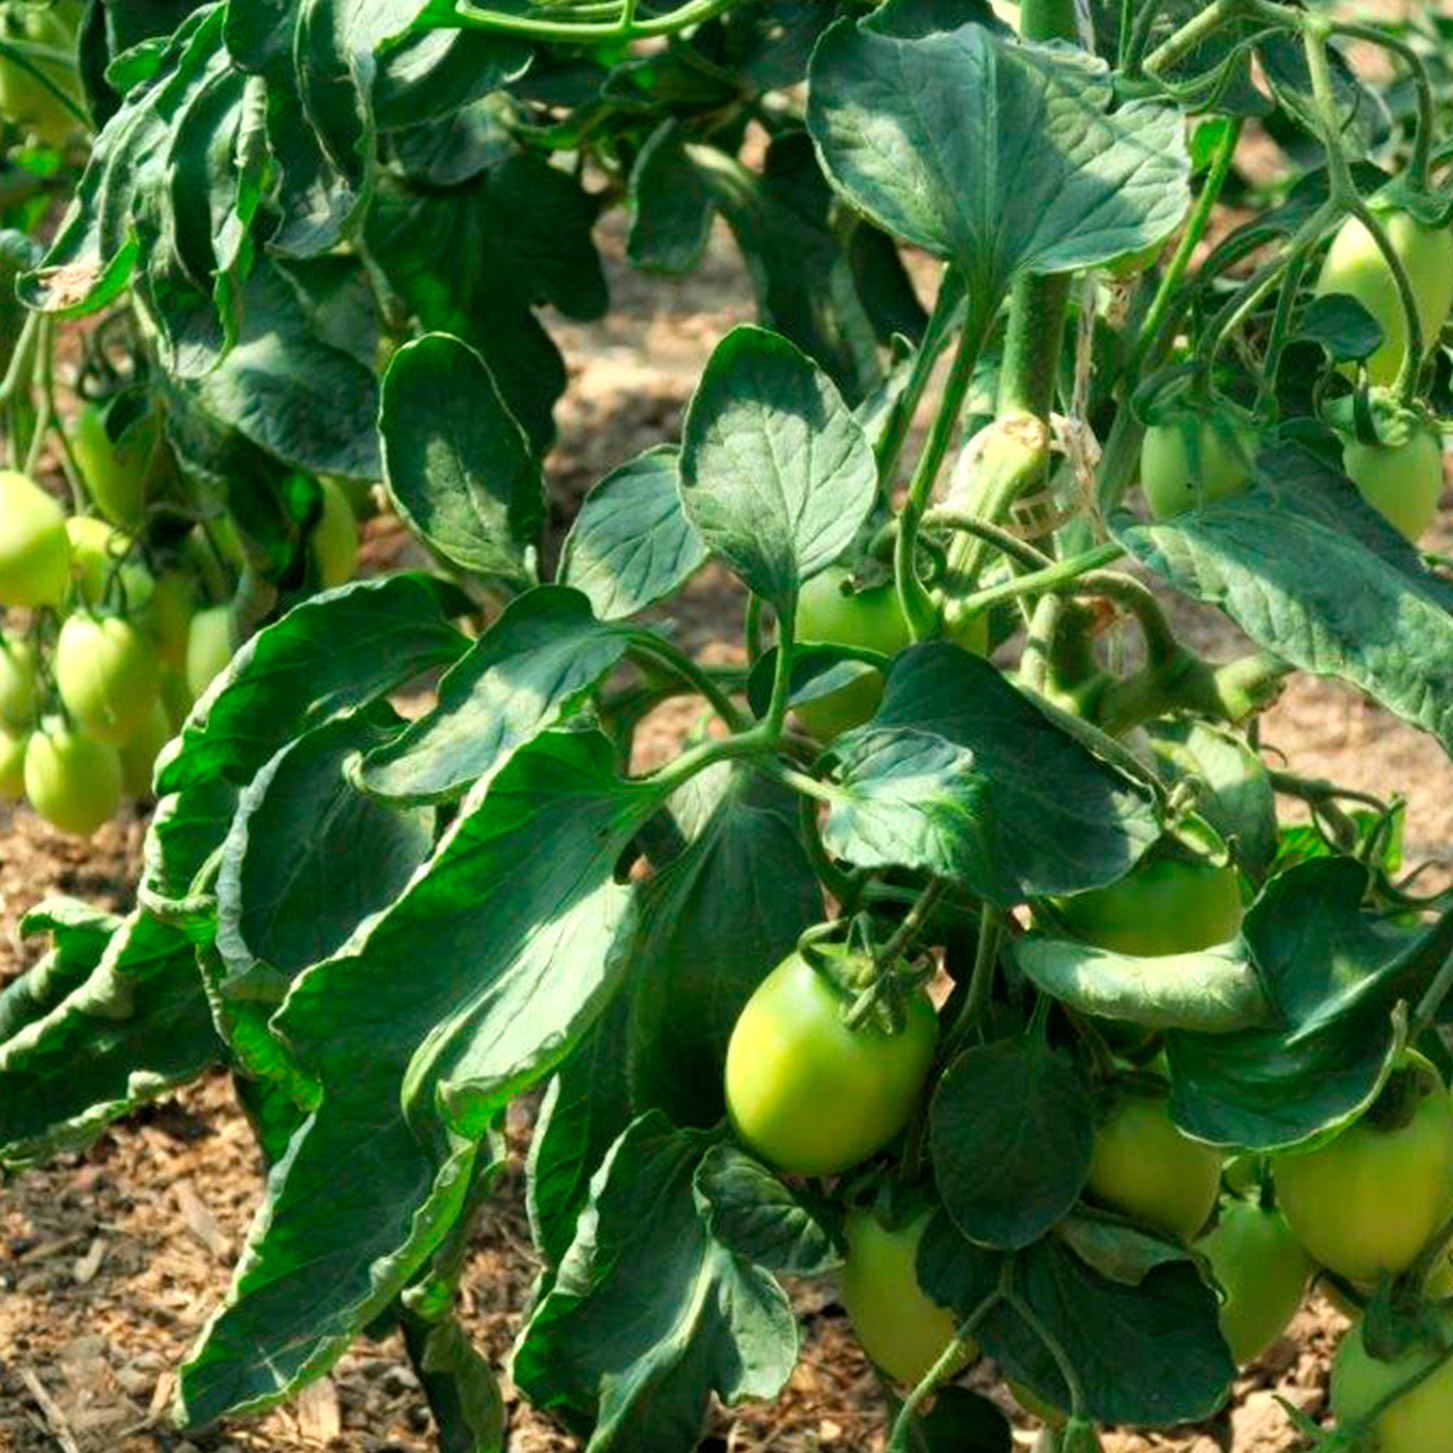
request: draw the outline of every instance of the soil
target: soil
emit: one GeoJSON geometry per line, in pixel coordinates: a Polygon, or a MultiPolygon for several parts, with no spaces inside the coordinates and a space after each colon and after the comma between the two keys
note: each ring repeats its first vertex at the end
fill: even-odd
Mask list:
{"type": "MultiPolygon", "coordinates": [[[[167,1419],[172,1372],[223,1290],[261,1190],[259,1162],[225,1077],[217,1074],[111,1129],[87,1152],[14,1178],[0,1196],[0,1453],[241,1453],[296,1453],[326,1447],[353,1453],[421,1453],[435,1446],[419,1392],[397,1340],[357,1344],[332,1373],[289,1408],[185,1438],[167,1419]]],[[[555,328],[570,360],[571,389],[559,412],[562,441],[551,462],[561,525],[586,487],[615,463],[673,433],[702,360],[725,329],[752,316],[750,285],[728,241],[719,237],[699,272],[681,282],[637,276],[621,263],[619,234],[605,233],[615,303],[606,322],[555,328]]],[[[1407,857],[1453,860],[1453,773],[1438,746],[1338,684],[1298,678],[1266,720],[1262,740],[1298,772],[1408,799],[1407,857]]],[[[880,1450],[885,1426],[878,1386],[826,1284],[795,1288],[802,1324],[804,1353],[786,1394],[775,1404],[715,1411],[706,1447],[718,1453],[880,1450]]],[[[1316,1418],[1323,1411],[1329,1357],[1344,1321],[1315,1297],[1274,1353],[1239,1382],[1230,1409],[1208,1426],[1157,1436],[1109,1434],[1111,1453],[1280,1453],[1300,1445],[1281,1399],[1316,1418]]],[[[61,891],[121,907],[133,882],[144,821],[131,810],[86,844],[56,834],[23,811],[0,806],[0,983],[38,956],[38,946],[17,939],[17,919],[38,900],[61,891]]],[[[534,1272],[518,1154],[491,1214],[484,1218],[464,1286],[464,1316],[479,1345],[499,1365],[506,1360],[534,1272]]],[[[709,659],[732,660],[742,604],[739,588],[719,570],[707,570],[671,612],[681,644],[709,659]]],[[[506,1383],[515,1453],[568,1453],[575,1445],[522,1403],[506,1383]]],[[[659,712],[643,735],[642,761],[664,756],[697,718],[689,703],[659,712]]],[[[1235,654],[1236,635],[1223,619],[1177,606],[1178,622],[1218,656],[1235,654]]],[[[364,560],[386,565],[401,551],[397,526],[377,519],[369,527],[364,560]]],[[[1016,1441],[1029,1447],[1036,1424],[1016,1411],[1016,1441]]],[[[1446,514],[1439,549],[1451,543],[1446,514]]]]}

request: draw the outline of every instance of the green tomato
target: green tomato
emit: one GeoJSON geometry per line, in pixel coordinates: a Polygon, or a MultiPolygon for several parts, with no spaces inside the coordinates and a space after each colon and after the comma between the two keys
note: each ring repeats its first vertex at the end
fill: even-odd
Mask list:
{"type": "Polygon", "coordinates": [[[232,657],[231,606],[221,605],[199,610],[191,619],[186,650],[185,675],[186,686],[193,700],[199,699],[217,676],[225,670],[232,657]]]}
{"type": "Polygon", "coordinates": [[[108,586],[115,578],[124,596],[128,610],[140,610],[148,605],[154,589],[154,579],[141,561],[128,558],[134,549],[134,540],[97,517],[72,516],[65,522],[71,553],[71,570],[81,602],[94,608],[105,603],[108,586]]]}
{"type": "Polygon", "coordinates": [[[61,831],[87,837],[115,814],[121,797],[122,767],[116,746],[70,728],[58,719],[50,719],[30,737],[25,756],[24,781],[26,796],[36,813],[61,831]]]}
{"type": "Polygon", "coordinates": [[[60,506],[25,475],[0,469],[0,604],[21,607],[60,606],[69,578],[70,549],[66,531],[66,517],[60,506]]]}
{"type": "Polygon", "coordinates": [[[130,738],[149,716],[159,691],[159,668],[154,651],[134,625],[123,618],[77,613],[66,619],[58,639],[55,658],[56,685],[67,711],[87,733],[117,746],[130,738]]]}
{"type": "Polygon", "coordinates": [[[311,545],[323,588],[330,589],[343,585],[351,578],[357,562],[359,542],[357,520],[348,498],[333,480],[325,478],[319,482],[322,495],[322,512],[314,528],[311,545]]]}
{"type": "Polygon", "coordinates": [[[1347,439],[1343,451],[1344,469],[1369,505],[1376,509],[1409,541],[1416,542],[1434,520],[1443,485],[1441,436],[1431,428],[1418,427],[1403,444],[1390,447],[1347,439]]]}
{"type": "MultiPolygon", "coordinates": [[[[32,71],[11,58],[0,58],[0,116],[16,123],[50,146],[59,147],[80,124],[79,118],[51,88],[32,71]]],[[[24,6],[22,25],[23,39],[51,47],[76,52],[75,36],[79,6],[61,4],[46,8],[24,6]]],[[[37,69],[66,96],[79,103],[82,97],[77,68],[46,60],[37,64],[37,69]]]]}
{"type": "Polygon", "coordinates": [[[1142,442],[1140,461],[1141,486],[1152,517],[1161,519],[1238,495],[1247,487],[1257,444],[1256,434],[1249,422],[1228,409],[1223,416],[1186,411],[1148,428],[1142,442]]]}
{"type": "MultiPolygon", "coordinates": [[[[1366,1347],[1360,1322],[1344,1335],[1334,1362],[1330,1387],[1332,1409],[1340,1428],[1361,1421],[1384,1399],[1441,1359],[1441,1353],[1419,1346],[1390,1362],[1373,1358],[1366,1347]]],[[[1376,1453],[1439,1453],[1448,1446],[1449,1432],[1453,1427],[1453,1360],[1446,1360],[1381,1412],[1374,1424],[1376,1453]]],[[[1453,1340],[1453,1314],[1443,1313],[1441,1331],[1443,1341],[1453,1340]]]]}
{"type": "Polygon", "coordinates": [[[1211,1215],[1219,1195],[1222,1155],[1218,1150],[1190,1139],[1173,1124],[1165,1101],[1138,1096],[1124,1096],[1096,1128],[1087,1187],[1095,1197],[1131,1217],[1179,1239],[1188,1240],[1199,1232],[1211,1215]]]}
{"type": "Polygon", "coordinates": [[[1434,1232],[1453,1214],[1453,1104],[1435,1068],[1416,1051],[1407,1051],[1395,1071],[1417,1097],[1406,1124],[1380,1124],[1378,1106],[1316,1150],[1280,1153],[1271,1161],[1278,1201],[1294,1233],[1317,1261],[1354,1283],[1374,1283],[1381,1269],[1395,1276],[1411,1265],[1434,1232]]]}
{"type": "MultiPolygon", "coordinates": [[[[1349,216],[1336,234],[1314,289],[1318,295],[1345,294],[1358,300],[1382,328],[1383,341],[1366,362],[1373,384],[1386,386],[1395,382],[1408,346],[1406,320],[1393,274],[1371,235],[1359,219],[1349,216]]],[[[1414,295],[1425,351],[1433,346],[1453,304],[1453,236],[1447,228],[1428,228],[1404,211],[1391,209],[1379,212],[1379,218],[1408,277],[1414,295]]]]}
{"type": "Polygon", "coordinates": [[[119,439],[113,441],[108,434],[104,413],[99,406],[91,402],[81,410],[70,442],[91,502],[110,522],[127,531],[136,532],[142,528],[151,483],[157,471],[162,442],[160,417],[151,408],[129,426],[119,439]]]}
{"type": "Polygon", "coordinates": [[[17,800],[24,794],[24,762],[27,744],[27,736],[0,727],[0,801],[17,800]]]}
{"type": "Polygon", "coordinates": [[[159,695],[154,699],[150,713],[120,749],[124,791],[130,796],[141,797],[151,793],[153,772],[157,756],[173,735],[171,719],[163,699],[159,695]]]}
{"type": "Polygon", "coordinates": [[[1314,1267],[1310,1257],[1292,1232],[1281,1212],[1250,1201],[1236,1199],[1224,1203],[1217,1225],[1198,1240],[1195,1248],[1205,1255],[1226,1297],[1220,1308],[1220,1326],[1235,1362],[1241,1367],[1256,1361],[1283,1335],[1302,1302],[1314,1267]]]}
{"type": "MultiPolygon", "coordinates": [[[[912,633],[900,607],[893,584],[887,583],[854,593],[843,593],[852,572],[845,567],[831,566],[813,577],[800,590],[796,619],[796,638],[799,644],[829,644],[867,649],[892,657],[912,643],[912,633]]],[[[797,704],[794,710],[803,728],[823,743],[871,718],[882,699],[884,684],[881,673],[869,669],[843,686],[820,697],[797,704]]],[[[987,617],[979,615],[951,639],[965,649],[982,654],[987,648],[987,617]]]]}
{"type": "Polygon", "coordinates": [[[729,1040],[725,1069],[725,1093],[728,1111],[737,1134],[750,1149],[780,1169],[808,1175],[833,1175],[855,1166],[887,1145],[906,1126],[922,1091],[934,1055],[938,1024],[931,1000],[921,989],[909,998],[903,1032],[892,1036],[871,1021],[852,1031],[841,1020],[842,996],[828,978],[795,952],[766,976],[743,1008],[729,1040]]]}
{"type": "Polygon", "coordinates": [[[155,580],[146,617],[146,623],[163,664],[180,670],[185,668],[188,639],[193,610],[196,582],[190,573],[177,569],[164,569],[155,580]]]}
{"type": "MultiPolygon", "coordinates": [[[[955,1314],[929,1297],[919,1283],[916,1266],[917,1251],[930,1217],[926,1212],[909,1225],[889,1230],[868,1210],[856,1207],[848,1212],[844,1225],[847,1253],[841,1275],[841,1299],[861,1344],[871,1361],[901,1385],[915,1386],[937,1362],[957,1333],[955,1314]]],[[[964,1365],[979,1355],[976,1347],[966,1347],[964,1365]]]]}
{"type": "Polygon", "coordinates": [[[1196,952],[1234,939],[1240,931],[1242,908],[1239,873],[1233,865],[1216,866],[1157,854],[1141,859],[1128,874],[1106,887],[1056,900],[1053,905],[1069,931],[1081,940],[1116,953],[1145,957],[1196,952]]]}
{"type": "Polygon", "coordinates": [[[194,699],[187,684],[184,668],[180,668],[164,663],[161,669],[161,699],[166,709],[173,733],[180,731],[190,712],[194,699]]]}
{"type": "Polygon", "coordinates": [[[37,700],[37,671],[35,653],[30,643],[23,639],[0,634],[0,724],[14,728],[29,728],[34,718],[37,700]]]}

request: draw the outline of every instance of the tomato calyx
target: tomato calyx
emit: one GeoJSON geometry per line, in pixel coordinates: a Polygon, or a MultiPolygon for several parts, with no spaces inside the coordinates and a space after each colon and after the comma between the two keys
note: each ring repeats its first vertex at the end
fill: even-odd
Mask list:
{"type": "Polygon", "coordinates": [[[830,920],[807,929],[798,940],[797,951],[809,966],[830,983],[841,1000],[841,1019],[848,1029],[856,1031],[871,1023],[890,1036],[902,1033],[907,1022],[907,1008],[910,998],[922,989],[934,972],[933,960],[925,954],[912,960],[894,953],[891,939],[885,944],[878,943],[878,926],[870,913],[863,911],[846,920],[830,920]]]}

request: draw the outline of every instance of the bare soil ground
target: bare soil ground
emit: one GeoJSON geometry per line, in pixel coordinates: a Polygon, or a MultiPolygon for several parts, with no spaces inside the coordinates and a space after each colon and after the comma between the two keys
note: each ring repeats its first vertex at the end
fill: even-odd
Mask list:
{"type": "MultiPolygon", "coordinates": [[[[225,1078],[219,1074],[109,1131],[89,1152],[15,1178],[0,1191],[0,1453],[242,1453],[297,1453],[327,1447],[351,1453],[422,1453],[434,1444],[414,1379],[395,1340],[356,1346],[329,1377],[291,1408],[184,1438],[166,1419],[172,1372],[222,1291],[260,1193],[260,1166],[225,1078]]],[[[575,498],[614,463],[674,432],[700,364],[722,331],[753,314],[748,284],[732,250],[720,238],[700,272],[681,284],[639,277],[619,264],[617,240],[608,236],[615,304],[606,323],[557,328],[569,355],[573,386],[560,414],[562,442],[552,461],[557,498],[575,498]]],[[[1298,679],[1267,719],[1263,739],[1297,771],[1409,798],[1408,858],[1453,858],[1453,771],[1437,746],[1337,684],[1298,679]]],[[[776,1405],[717,1411],[707,1447],[714,1453],[866,1453],[883,1445],[884,1418],[875,1380],[848,1331],[830,1285],[799,1286],[804,1355],[787,1393],[776,1405]]],[[[1282,1453],[1298,1444],[1279,1397],[1316,1416],[1324,1409],[1327,1366],[1342,1319],[1316,1298],[1265,1363],[1242,1379],[1229,1410],[1208,1426],[1159,1436],[1111,1435],[1112,1453],[1282,1453]]],[[[36,956],[14,933],[20,914],[47,895],[63,891],[121,907],[133,880],[143,823],[130,815],[82,845],[51,831],[24,811],[0,807],[0,983],[36,956]]],[[[465,1286],[465,1315],[479,1343],[497,1363],[506,1359],[533,1273],[518,1163],[480,1231],[465,1286]]],[[[739,637],[740,592],[721,572],[707,571],[672,612],[680,637],[691,650],[729,660],[739,637]]],[[[575,1446],[507,1390],[515,1453],[566,1453],[575,1446]]],[[[650,758],[668,751],[695,717],[690,706],[659,713],[643,746],[650,758]]],[[[1230,656],[1237,643],[1226,623],[1186,607],[1177,614],[1203,645],[1230,656]]],[[[374,521],[367,550],[376,563],[396,555],[399,540],[387,521],[374,521]]],[[[1034,1422],[1019,1415],[1017,1438],[1032,1443],[1034,1422]]]]}

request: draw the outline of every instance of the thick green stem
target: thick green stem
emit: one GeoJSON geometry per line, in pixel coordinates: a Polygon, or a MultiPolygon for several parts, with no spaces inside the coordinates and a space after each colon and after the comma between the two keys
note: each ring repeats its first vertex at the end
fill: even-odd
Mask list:
{"type": "Polygon", "coordinates": [[[980,613],[1004,600],[1053,592],[1084,575],[1114,562],[1125,554],[1119,543],[1108,542],[1081,555],[1055,562],[1040,569],[988,587],[956,602],[963,620],[980,613]]]}
{"type": "Polygon", "coordinates": [[[1097,707],[1098,726],[1112,736],[1118,736],[1149,719],[1174,711],[1183,711],[1236,723],[1265,709],[1276,700],[1292,667],[1281,659],[1264,652],[1255,652],[1214,668],[1188,651],[1179,650],[1170,662],[1146,668],[1106,688],[1097,707]]]}
{"type": "Polygon", "coordinates": [[[662,15],[645,19],[636,18],[635,5],[629,1],[617,8],[619,19],[601,22],[552,20],[491,10],[473,5],[464,0],[451,17],[456,27],[517,36],[538,41],[571,44],[592,44],[602,41],[625,41],[670,35],[707,21],[744,0],[694,0],[662,15]]]}
{"type": "Polygon", "coordinates": [[[645,631],[632,636],[631,652],[643,662],[664,668],[709,702],[731,731],[743,731],[746,727],[746,720],[731,700],[729,694],[697,663],[662,638],[645,631]]]}

